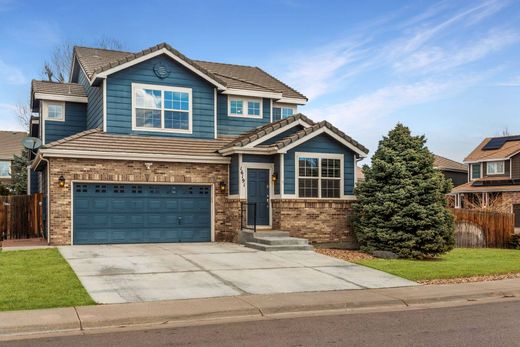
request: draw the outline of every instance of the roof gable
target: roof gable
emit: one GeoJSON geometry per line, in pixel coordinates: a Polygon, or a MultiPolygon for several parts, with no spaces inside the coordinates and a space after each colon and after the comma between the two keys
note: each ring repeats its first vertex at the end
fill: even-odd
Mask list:
{"type": "Polygon", "coordinates": [[[285,153],[289,150],[321,134],[325,133],[343,145],[351,149],[361,157],[366,157],[368,154],[368,149],[325,120],[317,124],[302,114],[297,114],[279,121],[274,122],[253,130],[229,143],[219,151],[225,155],[237,152],[263,152],[266,154],[281,153],[285,153]],[[301,130],[293,133],[271,144],[263,144],[266,140],[284,132],[292,126],[296,125],[299,120],[304,120],[308,126],[301,130]]]}
{"type": "Polygon", "coordinates": [[[96,77],[102,78],[109,74],[160,54],[166,54],[183,65],[207,80],[222,90],[228,90],[230,94],[240,91],[258,93],[262,93],[276,99],[303,104],[308,100],[304,95],[257,67],[210,62],[190,59],[166,43],[157,45],[136,53],[103,49],[75,46],[73,64],[77,61],[91,82],[95,82],[96,77]]]}
{"type": "Polygon", "coordinates": [[[497,138],[485,138],[464,160],[465,163],[468,163],[482,161],[488,161],[497,160],[508,159],[518,153],[520,153],[520,140],[508,141],[503,144],[500,148],[494,149],[484,150],[485,146],[492,140],[497,138]]]}

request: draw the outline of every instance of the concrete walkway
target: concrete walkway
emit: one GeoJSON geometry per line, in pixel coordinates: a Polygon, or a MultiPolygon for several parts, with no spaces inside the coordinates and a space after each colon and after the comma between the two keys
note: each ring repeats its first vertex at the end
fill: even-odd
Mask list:
{"type": "Polygon", "coordinates": [[[180,326],[213,321],[222,319],[238,321],[274,317],[322,313],[353,312],[371,310],[394,310],[459,305],[465,303],[489,302],[489,300],[511,300],[520,298],[520,279],[461,284],[375,289],[260,295],[249,295],[215,298],[105,305],[8,312],[0,312],[0,341],[10,339],[14,335],[35,334],[40,333],[75,332],[79,333],[86,330],[130,326],[162,326],[166,323],[176,324],[180,326]]]}
{"type": "Polygon", "coordinates": [[[59,247],[60,251],[76,273],[84,286],[96,302],[105,304],[234,296],[241,295],[328,291],[409,286],[418,284],[386,273],[309,251],[262,252],[231,243],[192,243],[190,244],[154,244],[77,246],[59,247]]]}

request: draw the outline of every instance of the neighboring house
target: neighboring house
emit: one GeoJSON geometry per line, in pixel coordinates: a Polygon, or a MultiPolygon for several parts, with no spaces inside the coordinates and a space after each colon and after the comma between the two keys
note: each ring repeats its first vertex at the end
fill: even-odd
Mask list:
{"type": "Polygon", "coordinates": [[[502,137],[486,138],[465,158],[464,162],[469,165],[469,182],[453,189],[452,193],[455,197],[455,207],[460,208],[492,208],[496,210],[515,213],[515,226],[520,229],[520,136],[506,136],[502,137]]]}
{"type": "Polygon", "coordinates": [[[290,231],[293,236],[305,237],[314,242],[349,242],[352,236],[349,224],[357,162],[368,155],[367,149],[326,121],[316,123],[298,112],[298,106],[306,104],[307,97],[257,67],[192,60],[165,43],[136,53],[81,47],[74,47],[69,83],[60,84],[33,80],[31,95],[32,109],[40,115],[32,121],[31,132],[42,139],[43,144],[32,164],[32,169],[41,172],[36,189],[44,193],[46,234],[51,244],[83,244],[235,240],[241,227],[241,210],[248,203],[248,211],[242,220],[246,224],[254,224],[253,206],[256,206],[256,221],[259,228],[290,231]]]}
{"type": "Polygon", "coordinates": [[[23,150],[22,140],[27,136],[27,132],[0,131],[0,182],[5,185],[9,185],[12,183],[11,176],[11,165],[15,155],[21,155],[23,150]]]}
{"type": "Polygon", "coordinates": [[[468,182],[468,169],[466,165],[452,160],[435,154],[434,168],[440,170],[446,178],[451,180],[454,187],[464,184],[468,182]]]}

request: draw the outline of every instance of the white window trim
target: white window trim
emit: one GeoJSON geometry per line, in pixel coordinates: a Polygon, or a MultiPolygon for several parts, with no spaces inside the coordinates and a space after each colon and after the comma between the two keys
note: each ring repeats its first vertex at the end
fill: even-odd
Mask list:
{"type": "MultiPolygon", "coordinates": [[[[277,108],[284,109],[282,108],[292,109],[293,111],[293,115],[297,114],[297,105],[286,104],[282,103],[275,103],[277,102],[273,103],[272,109],[277,108]]],[[[274,116],[273,111],[271,112],[272,116],[273,118],[274,116]]],[[[283,119],[282,117],[281,119],[283,119]]]]}
{"type": "MultiPolygon", "coordinates": [[[[486,174],[487,176],[504,175],[505,173],[505,161],[495,161],[491,162],[487,162],[486,165],[486,174]],[[502,171],[498,171],[493,173],[490,173],[489,170],[490,164],[494,164],[497,163],[502,163],[502,171]]],[[[497,168],[498,170],[498,166],[497,164],[497,168]]]]}
{"type": "Polygon", "coordinates": [[[65,107],[65,102],[61,101],[47,101],[47,100],[43,102],[43,119],[48,121],[59,122],[64,122],[66,117],[65,112],[66,108],[65,107]],[[57,105],[62,107],[63,109],[63,116],[60,118],[49,118],[48,115],[48,107],[51,105],[57,105]]]}
{"type": "MultiPolygon", "coordinates": [[[[340,199],[344,197],[344,154],[319,153],[297,152],[295,154],[295,194],[298,198],[303,199],[340,199]],[[319,180],[318,187],[318,197],[301,197],[299,193],[299,182],[300,178],[299,171],[299,158],[315,158],[319,159],[318,168],[319,174],[316,178],[319,180]],[[321,165],[322,159],[340,159],[340,193],[338,198],[322,197],[321,180],[322,180],[321,169],[321,165]]],[[[313,178],[311,177],[302,177],[305,178],[313,178]]],[[[328,179],[326,176],[324,179],[328,179]]]]}
{"type": "MultiPolygon", "coordinates": [[[[12,176],[11,172],[12,166],[12,162],[8,160],[0,160],[0,163],[8,163],[9,167],[9,170],[8,170],[10,174],[6,176],[4,176],[0,175],[0,178],[7,179],[11,178],[12,176]]],[[[28,180],[29,182],[29,179],[28,180]]]]}
{"type": "Polygon", "coordinates": [[[175,87],[160,85],[144,84],[136,83],[132,83],[132,131],[159,132],[172,133],[193,134],[193,105],[192,90],[191,88],[175,87]],[[161,128],[136,127],[136,100],[135,95],[136,89],[152,89],[161,91],[161,128]],[[172,129],[164,128],[164,114],[165,110],[164,105],[164,91],[179,92],[188,93],[189,97],[189,108],[188,115],[189,113],[188,129],[172,129]]]}
{"type": "Polygon", "coordinates": [[[262,98],[249,98],[238,96],[233,96],[229,95],[227,99],[228,99],[228,117],[237,118],[258,119],[262,119],[263,117],[263,102],[262,98]],[[241,115],[233,114],[231,112],[231,101],[242,101],[243,103],[243,112],[245,112],[241,115]],[[260,114],[258,115],[249,115],[248,112],[248,102],[251,102],[259,102],[260,106],[260,114]]]}
{"type": "Polygon", "coordinates": [[[482,163],[476,164],[478,163],[472,163],[474,164],[470,164],[469,169],[470,180],[473,181],[473,180],[478,179],[482,177],[482,163]],[[480,167],[480,172],[479,177],[474,177],[473,174],[473,165],[479,165],[480,167]]]}

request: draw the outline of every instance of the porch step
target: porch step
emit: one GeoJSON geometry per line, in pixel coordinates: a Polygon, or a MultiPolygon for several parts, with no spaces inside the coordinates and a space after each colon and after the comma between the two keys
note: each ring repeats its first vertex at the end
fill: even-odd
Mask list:
{"type": "Polygon", "coordinates": [[[308,245],[308,240],[306,239],[290,237],[265,237],[262,235],[258,236],[255,236],[254,240],[258,243],[268,245],[308,245]]]}
{"type": "Polygon", "coordinates": [[[255,249],[263,251],[302,251],[313,250],[313,246],[306,244],[281,245],[272,245],[255,242],[246,242],[244,245],[249,248],[255,249]]]}

